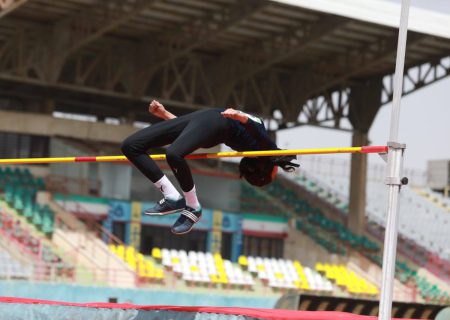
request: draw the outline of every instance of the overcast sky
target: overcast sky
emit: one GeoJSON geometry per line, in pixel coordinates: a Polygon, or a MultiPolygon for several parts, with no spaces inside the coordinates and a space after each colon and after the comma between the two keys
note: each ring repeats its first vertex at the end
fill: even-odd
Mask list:
{"type": "MultiPolygon", "coordinates": [[[[450,76],[440,81],[407,96],[402,99],[399,133],[400,142],[407,143],[407,150],[405,154],[405,168],[426,169],[427,160],[434,159],[450,159],[450,76]]],[[[351,142],[351,134],[334,130],[309,127],[303,127],[278,132],[278,145],[283,148],[303,148],[349,146],[351,142]]],[[[374,145],[384,145],[388,139],[390,124],[391,103],[381,108],[375,120],[369,133],[369,138],[374,145]]],[[[450,14],[450,0],[412,0],[411,5],[450,14]]],[[[371,156],[369,161],[376,163],[382,163],[378,156],[371,156]]],[[[401,3],[401,0],[387,0],[393,2],[401,3]]],[[[347,156],[339,155],[338,157],[344,158],[347,156]]]]}

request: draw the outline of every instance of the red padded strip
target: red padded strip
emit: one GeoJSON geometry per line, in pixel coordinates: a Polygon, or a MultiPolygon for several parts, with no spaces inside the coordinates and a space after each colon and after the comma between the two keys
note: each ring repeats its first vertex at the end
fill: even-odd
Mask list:
{"type": "MultiPolygon", "coordinates": [[[[224,314],[240,315],[270,320],[359,320],[377,320],[377,317],[356,315],[342,312],[322,311],[303,311],[283,310],[256,308],[213,307],[197,307],[156,305],[144,306],[129,304],[103,303],[74,303],[42,300],[8,297],[0,297],[0,303],[11,303],[34,304],[54,305],[80,307],[93,308],[131,309],[142,310],[167,310],[181,312],[217,313],[224,314]]],[[[407,319],[392,319],[395,320],[409,320],[407,319]]]]}

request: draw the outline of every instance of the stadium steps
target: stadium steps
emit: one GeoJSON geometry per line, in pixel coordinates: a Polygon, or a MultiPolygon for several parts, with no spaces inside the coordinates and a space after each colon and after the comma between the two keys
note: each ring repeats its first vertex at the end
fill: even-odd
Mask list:
{"type": "Polygon", "coordinates": [[[290,225],[289,226],[287,237],[285,240],[284,249],[284,256],[289,259],[294,260],[298,260],[307,266],[313,267],[317,261],[320,261],[334,263],[342,263],[341,256],[334,254],[330,254],[324,247],[320,245],[313,239],[304,232],[290,225]],[[309,254],[305,254],[306,251],[309,254]]]}
{"type": "MultiPolygon", "coordinates": [[[[160,257],[152,252],[153,257],[151,258],[156,267],[164,267],[164,283],[167,289],[175,289],[178,291],[183,291],[188,292],[193,290],[197,293],[212,294],[217,294],[234,297],[239,296],[247,297],[250,296],[258,296],[263,297],[272,296],[277,297],[281,294],[287,291],[272,288],[265,284],[257,277],[253,275],[251,285],[234,284],[228,279],[225,283],[214,282],[212,278],[208,281],[198,279],[196,280],[193,279],[189,280],[183,276],[186,271],[182,268],[178,268],[182,265],[182,259],[164,258],[164,250],[168,249],[157,249],[162,253],[160,257]]],[[[242,273],[250,275],[245,269],[242,273]]],[[[242,268],[240,266],[233,264],[235,267],[242,268]]],[[[198,268],[197,272],[199,272],[201,267],[198,268]]],[[[173,254],[173,250],[168,250],[173,254]]]]}
{"type": "Polygon", "coordinates": [[[417,269],[417,275],[426,279],[430,283],[434,285],[437,285],[440,289],[450,293],[450,287],[449,283],[444,281],[435,275],[425,268],[421,267],[417,269]]]}
{"type": "MultiPolygon", "coordinates": [[[[414,242],[428,251],[436,254],[445,259],[450,260],[450,251],[447,245],[449,239],[445,224],[449,223],[449,215],[445,208],[430,200],[438,200],[442,204],[448,200],[429,189],[422,190],[429,199],[423,196],[417,194],[413,188],[406,186],[402,191],[402,196],[400,202],[399,235],[414,242]]],[[[336,175],[336,176],[323,174],[313,175],[307,172],[302,172],[301,175],[291,176],[284,175],[297,184],[302,188],[308,187],[311,183],[317,189],[327,190],[327,193],[340,197],[342,203],[347,204],[349,200],[349,181],[348,177],[336,175]]],[[[388,194],[387,190],[384,184],[376,181],[368,181],[367,190],[367,194],[366,215],[369,222],[383,227],[385,223],[386,206],[388,194]]],[[[348,206],[335,205],[335,209],[339,209],[336,216],[341,216],[341,219],[345,220],[348,213],[348,206]]],[[[330,203],[330,197],[324,196],[322,193],[312,190],[311,197],[321,198],[322,201],[330,203]]],[[[398,247],[402,247],[401,242],[398,247]]]]}
{"type": "MultiPolygon", "coordinates": [[[[306,265],[313,266],[318,260],[324,263],[339,264],[343,264],[347,266],[347,268],[355,272],[379,287],[381,283],[381,276],[382,272],[379,266],[361,255],[353,253],[348,257],[335,254],[330,255],[328,251],[316,243],[310,238],[302,232],[296,230],[293,228],[289,231],[285,246],[289,258],[301,260],[306,265]],[[308,255],[304,255],[303,252],[308,252],[308,255]]],[[[409,292],[412,290],[399,281],[395,279],[394,294],[394,298],[399,301],[408,301],[405,292],[409,292]]],[[[337,294],[344,297],[347,293],[339,288],[337,288],[337,294]]]]}
{"type": "Polygon", "coordinates": [[[162,266],[156,265],[154,259],[145,256],[137,250],[132,246],[128,246],[121,243],[116,245],[112,242],[116,242],[116,239],[111,239],[108,246],[110,251],[114,253],[116,257],[120,258],[120,260],[125,262],[130,268],[136,272],[137,276],[137,282],[140,286],[149,283],[153,285],[160,284],[164,284],[165,280],[165,274],[162,266]]]}
{"type": "MultiPolygon", "coordinates": [[[[310,204],[311,206],[316,208],[323,213],[325,220],[329,220],[345,225],[347,219],[346,214],[348,207],[347,200],[344,199],[345,195],[337,189],[335,190],[328,184],[321,181],[313,177],[310,177],[306,174],[304,172],[302,176],[294,176],[286,174],[283,174],[281,180],[284,185],[288,188],[295,188],[298,192],[299,197],[306,199],[310,204]],[[333,219],[329,219],[332,215],[333,219]]],[[[367,232],[364,235],[368,240],[381,249],[383,245],[383,238],[376,236],[373,233],[367,232]]],[[[341,188],[346,187],[338,183],[339,181],[335,183],[341,188]]]]}
{"type": "MultiPolygon", "coordinates": [[[[308,250],[312,254],[314,254],[314,258],[305,261],[308,264],[312,265],[314,261],[332,262],[335,263],[343,262],[347,263],[348,257],[337,254],[332,254],[323,246],[316,242],[323,240],[330,242],[336,242],[336,239],[332,236],[310,224],[306,219],[302,219],[302,223],[311,228],[314,228],[313,232],[318,234],[321,233],[323,237],[319,239],[317,238],[311,239],[308,250]]],[[[298,216],[291,206],[286,204],[286,202],[282,199],[276,196],[268,190],[264,189],[257,189],[255,192],[260,194],[260,197],[266,201],[270,201],[280,208],[287,216],[298,216]]],[[[304,237],[311,238],[307,232],[302,232],[299,230],[290,230],[287,241],[304,244],[305,240],[304,237]]],[[[347,247],[345,252],[350,256],[360,256],[360,259],[365,259],[366,265],[368,265],[372,268],[377,270],[381,275],[381,269],[373,263],[361,256],[357,250],[347,247]]],[[[410,289],[403,285],[398,281],[396,281],[396,290],[399,294],[404,296],[404,292],[410,289]]],[[[353,264],[353,269],[364,270],[354,263],[353,264]]],[[[370,279],[372,278],[367,276],[363,272],[364,278],[370,279]]],[[[380,282],[372,281],[371,282],[379,285],[380,282]]],[[[346,295],[344,291],[339,294],[346,295]]],[[[304,261],[303,257],[300,259],[304,261]]]]}
{"type": "Polygon", "coordinates": [[[29,257],[24,255],[14,248],[7,240],[0,236],[0,279],[12,280],[13,279],[29,279],[32,277],[33,267],[33,260],[29,257]]]}
{"type": "MultiPolygon", "coordinates": [[[[289,200],[290,193],[295,190],[294,198],[301,199],[306,199],[309,204],[309,209],[314,208],[320,212],[321,211],[331,216],[342,224],[346,222],[346,213],[348,210],[348,205],[345,196],[345,192],[340,192],[345,188],[340,180],[333,183],[342,185],[339,190],[332,186],[322,185],[322,181],[317,179],[311,181],[307,178],[293,177],[287,174],[282,174],[282,181],[286,186],[289,194],[287,198],[289,200]],[[336,192],[333,193],[333,187],[336,192]]],[[[305,219],[300,219],[301,229],[306,234],[324,247],[329,248],[335,242],[327,240],[327,236],[323,237],[321,235],[328,233],[325,228],[318,229],[313,225],[309,224],[305,219]]],[[[371,242],[381,248],[383,244],[383,238],[381,234],[372,232],[372,228],[379,225],[375,223],[369,225],[365,237],[371,242]]],[[[407,262],[411,266],[416,265],[416,261],[409,256],[403,253],[401,238],[399,240],[399,253],[401,253],[402,260],[407,262]]],[[[268,195],[273,197],[275,201],[281,201],[284,206],[286,195],[282,192],[277,193],[270,191],[266,191],[268,195]]],[[[374,255],[373,253],[365,252],[368,250],[361,250],[361,254],[364,252],[371,261],[376,264],[381,265],[381,259],[379,253],[374,255]]],[[[230,164],[227,169],[235,171],[235,165],[230,164]]],[[[282,209],[282,213],[292,217],[292,214],[282,209]]],[[[350,252],[341,252],[345,255],[353,252],[358,252],[358,250],[350,250],[350,252]]],[[[396,274],[396,277],[404,277],[404,274],[396,274]]],[[[320,228],[328,226],[319,224],[320,228]]],[[[295,207],[294,213],[299,210],[295,207]]],[[[424,287],[430,287],[429,283],[424,287]]],[[[444,299],[447,299],[444,291],[444,299]]],[[[289,209],[289,205],[284,207],[289,209]]],[[[427,264],[425,262],[418,265],[427,264]]],[[[275,184],[272,183],[269,188],[275,184]]],[[[428,259],[428,255],[426,255],[426,260],[428,259]]],[[[441,271],[438,275],[443,273],[441,271]]]]}
{"type": "MultiPolygon", "coordinates": [[[[410,210],[421,210],[425,213],[421,215],[417,215],[412,219],[401,215],[398,245],[398,249],[399,255],[403,261],[407,261],[410,266],[417,265],[414,269],[418,266],[426,266],[433,273],[450,284],[450,263],[445,258],[445,241],[435,242],[436,236],[444,238],[445,228],[440,227],[446,224],[445,219],[446,213],[443,208],[424,199],[412,188],[406,188],[402,196],[402,207],[404,212],[410,210]],[[431,215],[431,211],[434,219],[440,219],[441,223],[435,223],[430,227],[427,222],[429,218],[424,215],[431,215]],[[425,237],[424,232],[435,237],[425,237]],[[437,259],[436,254],[442,257],[437,259]],[[413,222],[417,220],[417,224],[413,222]]],[[[372,222],[368,224],[366,232],[373,235],[372,239],[377,241],[381,247],[384,235],[384,220],[383,213],[385,210],[384,205],[379,208],[380,199],[386,196],[386,191],[384,186],[374,182],[369,182],[368,187],[370,192],[368,196],[368,216],[372,222]]],[[[329,187],[333,192],[338,193],[342,190],[348,190],[348,181],[342,178],[322,177],[323,181],[317,178],[314,180],[316,184],[324,183],[325,187],[329,187]]],[[[420,189],[424,192],[438,198],[441,203],[447,200],[440,195],[428,189],[420,189]]],[[[380,202],[385,204],[385,200],[380,202]]],[[[344,214],[343,210],[340,214],[344,214]]]]}
{"type": "Polygon", "coordinates": [[[55,212],[57,217],[53,237],[53,242],[66,251],[71,252],[77,262],[79,262],[92,273],[93,280],[98,283],[105,283],[111,285],[123,287],[134,287],[136,284],[136,274],[128,265],[113,254],[105,243],[95,235],[90,232],[82,222],[59,206],[56,202],[52,201],[50,193],[41,191],[38,195],[38,203],[47,204],[55,212]]]}
{"type": "MultiPolygon", "coordinates": [[[[318,205],[322,208],[330,204],[329,199],[321,198],[316,194],[325,187],[320,187],[320,181],[316,179],[308,188],[303,185],[310,185],[306,182],[298,183],[298,177],[293,178],[285,176],[284,181],[293,187],[291,184],[295,183],[301,189],[303,189],[302,196],[309,193],[313,203],[318,205]],[[319,205],[322,201],[322,206],[319,205]]],[[[417,299],[419,300],[423,298],[430,300],[432,296],[427,297],[426,293],[429,287],[433,287],[434,283],[425,278],[419,278],[413,277],[416,282],[418,292],[417,299]]],[[[379,224],[368,225],[367,231],[367,235],[369,239],[376,242],[381,248],[383,241],[383,236],[382,232],[373,233],[372,229],[379,224]]],[[[402,260],[407,262],[411,266],[416,265],[409,256],[402,253],[406,251],[402,247],[402,242],[400,238],[399,243],[399,253],[401,254],[402,260]]],[[[345,215],[342,213],[346,210],[342,210],[337,205],[333,208],[331,208],[331,212],[342,219],[345,219],[345,215]]],[[[381,257],[378,255],[370,255],[374,257],[371,260],[381,265],[381,257]]],[[[401,273],[397,273],[396,277],[403,276],[401,273]]],[[[445,297],[445,290],[439,290],[440,292],[444,292],[445,297]]],[[[336,192],[337,195],[340,192],[336,192]]],[[[418,267],[414,267],[415,270],[418,267]]]]}
{"type": "Polygon", "coordinates": [[[278,290],[273,290],[265,285],[264,286],[263,282],[255,277],[253,278],[254,282],[252,290],[241,289],[231,285],[218,285],[214,286],[210,285],[194,285],[186,283],[187,282],[178,277],[171,271],[166,271],[166,282],[168,287],[176,289],[178,291],[183,291],[188,292],[194,289],[196,293],[213,294],[217,294],[231,296],[265,296],[263,297],[272,296],[279,296],[282,291],[278,290]]]}
{"type": "MultiPolygon", "coordinates": [[[[348,260],[346,265],[348,269],[360,275],[365,279],[378,286],[378,288],[381,288],[382,271],[381,267],[361,255],[351,255],[348,260]]],[[[402,301],[409,302],[413,300],[417,301],[417,297],[414,297],[415,293],[413,289],[402,283],[398,279],[394,279],[394,286],[393,299],[396,301],[402,301]]]]}
{"type": "MultiPolygon", "coordinates": [[[[134,287],[135,283],[135,274],[130,268],[110,254],[108,250],[100,240],[95,238],[80,230],[75,230],[71,231],[56,227],[54,234],[54,242],[60,247],[71,252],[77,262],[80,263],[91,273],[93,282],[99,284],[104,284],[123,287],[134,287]]],[[[87,275],[82,275],[83,278],[87,275]]]]}
{"type": "Polygon", "coordinates": [[[284,214],[289,213],[283,204],[279,202],[274,202],[272,197],[263,189],[253,187],[249,185],[245,182],[241,182],[241,195],[240,199],[241,205],[241,211],[247,212],[251,212],[267,214],[278,214],[282,211],[284,214]]]}
{"type": "Polygon", "coordinates": [[[72,261],[71,257],[64,251],[56,245],[41,232],[36,226],[31,223],[23,216],[18,213],[16,209],[13,208],[3,200],[0,200],[0,207],[7,213],[12,216],[17,220],[20,221],[22,226],[28,226],[28,230],[32,236],[38,239],[45,245],[49,247],[64,260],[68,262],[72,261]]]}
{"type": "MultiPolygon", "coordinates": [[[[320,243],[325,243],[325,247],[328,247],[327,241],[331,242],[334,239],[321,238],[317,238],[319,234],[327,234],[322,230],[316,230],[312,229],[305,219],[302,220],[306,227],[301,228],[304,229],[308,235],[313,236],[316,241],[320,243]]],[[[416,284],[419,290],[418,294],[415,299],[417,300],[421,300],[421,297],[426,298],[424,294],[425,290],[424,289],[428,290],[428,288],[434,286],[430,282],[421,279],[420,278],[421,282],[416,284]],[[425,285],[420,284],[425,281],[425,285]]],[[[410,296],[410,289],[403,286],[398,286],[398,294],[399,298],[404,300],[409,299],[402,296],[410,296]]],[[[359,251],[348,247],[345,254],[351,255],[355,254],[357,256],[359,251]]],[[[273,201],[284,202],[276,196],[273,197],[273,201]]],[[[285,205],[286,210],[290,210],[289,206],[285,205]]],[[[269,196],[273,196],[274,193],[268,193],[269,196]]],[[[370,237],[371,241],[376,238],[370,237]]],[[[440,289],[439,292],[443,292],[440,289]]],[[[284,205],[283,203],[280,205],[284,205]]],[[[381,243],[381,239],[379,243],[381,243]]]]}
{"type": "Polygon", "coordinates": [[[450,198],[447,199],[442,195],[427,188],[422,188],[414,187],[416,188],[411,188],[415,193],[424,198],[428,201],[434,205],[450,214],[450,198]]]}
{"type": "Polygon", "coordinates": [[[328,218],[323,210],[311,204],[306,196],[299,196],[290,185],[286,187],[284,179],[280,178],[273,183],[267,189],[263,189],[270,201],[278,204],[288,217],[296,217],[298,229],[303,231],[315,240],[319,244],[327,249],[330,253],[346,254],[350,251],[363,248],[368,250],[377,251],[379,246],[366,237],[360,237],[352,233],[340,222],[328,218]]]}

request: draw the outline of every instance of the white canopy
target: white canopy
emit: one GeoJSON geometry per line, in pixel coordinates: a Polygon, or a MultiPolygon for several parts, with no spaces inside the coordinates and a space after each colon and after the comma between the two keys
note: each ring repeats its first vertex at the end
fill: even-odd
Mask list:
{"type": "MultiPolygon", "coordinates": [[[[382,0],[272,0],[272,1],[322,12],[341,16],[386,26],[398,28],[400,19],[400,4],[389,2],[382,0]]],[[[409,24],[408,29],[416,32],[450,39],[450,15],[414,7],[410,7],[409,24]]]]}

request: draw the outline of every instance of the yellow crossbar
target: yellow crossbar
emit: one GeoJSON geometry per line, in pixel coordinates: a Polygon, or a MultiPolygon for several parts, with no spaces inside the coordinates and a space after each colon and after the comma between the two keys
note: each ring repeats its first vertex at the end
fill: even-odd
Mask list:
{"type": "MultiPolygon", "coordinates": [[[[352,153],[385,153],[388,151],[388,147],[384,146],[364,146],[362,147],[323,148],[311,149],[272,150],[259,151],[225,152],[191,154],[186,156],[186,159],[196,159],[219,158],[242,157],[280,156],[285,155],[300,155],[323,154],[352,153]]],[[[129,161],[125,156],[83,156],[81,157],[61,157],[39,158],[27,158],[5,159],[0,159],[0,164],[34,164],[57,163],[90,162],[118,162],[129,161]]],[[[155,154],[149,156],[154,160],[165,160],[165,154],[155,154]]]]}

